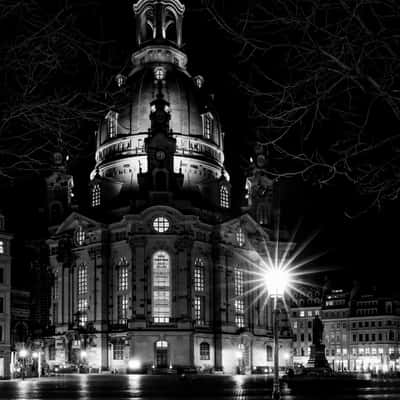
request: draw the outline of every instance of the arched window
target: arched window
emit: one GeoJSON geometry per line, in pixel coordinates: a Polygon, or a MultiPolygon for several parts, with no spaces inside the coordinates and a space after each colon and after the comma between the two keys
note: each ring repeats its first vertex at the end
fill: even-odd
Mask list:
{"type": "Polygon", "coordinates": [[[245,238],[243,230],[240,226],[236,234],[236,238],[237,242],[241,248],[243,246],[245,242],[245,238]]]}
{"type": "Polygon", "coordinates": [[[113,138],[118,135],[117,134],[118,117],[118,113],[114,111],[110,111],[107,115],[106,120],[107,118],[107,126],[108,134],[109,138],[113,138]]]}
{"type": "Polygon", "coordinates": [[[236,267],[234,270],[234,278],[235,300],[235,321],[238,328],[242,328],[245,324],[244,319],[244,291],[243,272],[240,268],[236,267]]]}
{"type": "Polygon", "coordinates": [[[156,366],[160,368],[163,368],[168,367],[168,342],[164,340],[160,340],[156,342],[155,347],[155,354],[156,366]]]}
{"type": "Polygon", "coordinates": [[[84,243],[86,238],[86,234],[82,226],[79,226],[79,227],[75,233],[75,241],[78,246],[82,246],[84,243]]]}
{"type": "Polygon", "coordinates": [[[195,262],[194,275],[194,281],[195,291],[198,292],[204,292],[205,288],[205,270],[204,261],[200,258],[196,258],[195,262]]]}
{"type": "Polygon", "coordinates": [[[100,206],[101,202],[101,189],[99,184],[95,184],[92,189],[92,207],[96,207],[100,206]]]}
{"type": "Polygon", "coordinates": [[[169,10],[168,9],[165,18],[165,30],[164,37],[168,40],[175,42],[177,42],[177,36],[176,17],[174,13],[169,10]]]}
{"type": "Polygon", "coordinates": [[[227,187],[225,185],[221,185],[220,188],[220,206],[223,208],[229,208],[230,204],[229,192],[227,187]]]}
{"type": "Polygon", "coordinates": [[[209,343],[205,342],[201,342],[203,343],[200,343],[200,360],[210,360],[210,347],[209,343]]]}
{"type": "Polygon", "coordinates": [[[205,138],[207,139],[211,139],[212,137],[213,125],[213,121],[209,114],[205,114],[207,115],[203,115],[203,133],[205,138]]]}
{"type": "Polygon", "coordinates": [[[78,268],[77,296],[78,298],[78,326],[82,326],[86,325],[87,321],[88,301],[88,269],[86,264],[80,264],[78,268]]]}
{"type": "Polygon", "coordinates": [[[169,254],[163,251],[159,251],[154,254],[152,261],[152,291],[153,297],[152,305],[153,323],[169,323],[171,315],[171,307],[170,276],[170,259],[169,254]]]}
{"type": "Polygon", "coordinates": [[[266,360],[269,361],[273,361],[273,350],[272,346],[268,345],[266,347],[266,360]]]}
{"type": "Polygon", "coordinates": [[[118,264],[118,274],[117,272],[118,278],[118,291],[124,291],[128,290],[128,263],[125,257],[121,257],[121,258],[118,264]]]}

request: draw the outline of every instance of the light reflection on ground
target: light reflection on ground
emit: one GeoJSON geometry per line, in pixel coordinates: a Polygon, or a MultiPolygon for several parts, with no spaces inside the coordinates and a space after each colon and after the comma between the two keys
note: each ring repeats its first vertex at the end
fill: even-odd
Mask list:
{"type": "MultiPolygon", "coordinates": [[[[105,375],[80,375],[76,374],[48,378],[5,381],[0,381],[0,399],[31,400],[108,400],[112,399],[129,400],[259,400],[271,399],[272,380],[262,376],[200,376],[196,375],[176,376],[105,375]]],[[[282,400],[391,400],[400,400],[400,380],[395,381],[364,382],[364,387],[354,385],[340,384],[334,384],[327,388],[325,384],[317,386],[315,381],[308,382],[301,387],[290,387],[282,384],[282,400]]]]}

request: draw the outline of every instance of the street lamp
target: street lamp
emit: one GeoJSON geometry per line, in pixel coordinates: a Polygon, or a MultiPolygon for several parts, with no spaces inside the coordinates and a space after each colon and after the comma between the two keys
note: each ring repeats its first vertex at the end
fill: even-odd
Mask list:
{"type": "Polygon", "coordinates": [[[285,291],[290,284],[290,271],[280,266],[275,265],[273,266],[269,266],[265,273],[264,277],[269,297],[273,299],[273,304],[274,320],[273,325],[274,347],[274,374],[272,398],[274,400],[280,400],[279,369],[279,310],[277,306],[278,300],[279,298],[283,298],[285,291]]]}
{"type": "Polygon", "coordinates": [[[40,352],[36,352],[36,351],[32,353],[32,358],[36,360],[37,360],[38,376],[39,379],[41,376],[41,356],[40,352]]]}
{"type": "Polygon", "coordinates": [[[25,377],[26,361],[25,362],[27,355],[28,357],[28,351],[24,348],[22,348],[19,352],[19,356],[22,360],[22,371],[21,376],[23,380],[25,377]]]}

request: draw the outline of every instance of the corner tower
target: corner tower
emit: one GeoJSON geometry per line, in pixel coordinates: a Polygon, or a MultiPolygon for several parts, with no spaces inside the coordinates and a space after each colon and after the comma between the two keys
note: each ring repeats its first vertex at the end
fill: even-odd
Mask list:
{"type": "MultiPolygon", "coordinates": [[[[173,153],[169,153],[171,162],[167,163],[168,158],[154,161],[168,169],[167,175],[181,175],[180,185],[171,185],[167,190],[174,190],[174,199],[201,201],[202,207],[222,210],[230,208],[230,193],[229,176],[224,165],[223,134],[218,114],[206,89],[205,80],[200,76],[192,76],[187,69],[187,56],[182,50],[182,30],[185,7],[179,0],[139,0],[133,6],[136,23],[136,41],[138,48],[131,56],[132,68],[117,76],[113,104],[99,127],[97,134],[96,165],[92,173],[92,198],[111,201],[122,194],[131,201],[144,196],[140,179],[152,168],[149,139],[154,132],[152,117],[158,94],[161,93],[168,109],[168,127],[165,135],[174,141],[173,153]],[[107,193],[99,194],[99,189],[107,193]]],[[[99,206],[99,201],[94,201],[93,205],[99,206]]],[[[160,151],[155,157],[163,157],[160,151]]]]}

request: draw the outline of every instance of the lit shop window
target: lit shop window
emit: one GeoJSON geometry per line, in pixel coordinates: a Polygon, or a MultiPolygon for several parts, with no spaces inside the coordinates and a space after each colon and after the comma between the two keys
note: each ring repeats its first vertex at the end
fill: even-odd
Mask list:
{"type": "Polygon", "coordinates": [[[153,227],[156,232],[160,233],[164,233],[168,231],[170,227],[170,223],[168,219],[165,217],[158,217],[154,219],[153,223],[153,227]]]}
{"type": "Polygon", "coordinates": [[[153,283],[152,287],[153,291],[153,319],[154,323],[169,323],[171,314],[170,285],[170,257],[166,252],[160,251],[154,254],[152,262],[152,273],[153,283]]]}
{"type": "Polygon", "coordinates": [[[101,191],[100,186],[99,184],[95,184],[92,189],[92,207],[96,207],[100,206],[101,202],[101,191]]]}
{"type": "Polygon", "coordinates": [[[224,185],[223,184],[220,188],[220,206],[223,208],[229,208],[230,204],[229,192],[226,186],[224,185]]]}

